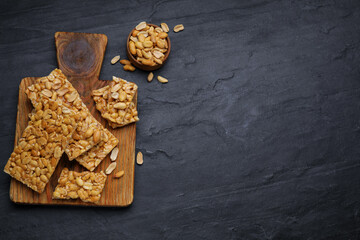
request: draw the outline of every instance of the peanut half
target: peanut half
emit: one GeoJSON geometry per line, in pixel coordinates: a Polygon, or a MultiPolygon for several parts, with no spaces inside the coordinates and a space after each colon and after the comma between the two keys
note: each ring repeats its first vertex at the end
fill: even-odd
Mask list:
{"type": "Polygon", "coordinates": [[[161,76],[158,76],[157,78],[159,82],[163,83],[167,83],[168,81],[169,80],[161,76]]]}
{"type": "Polygon", "coordinates": [[[126,71],[133,71],[131,72],[135,71],[135,67],[131,65],[127,65],[129,64],[126,65],[122,68],[126,71]]]}
{"type": "Polygon", "coordinates": [[[184,30],[184,28],[183,24],[178,24],[180,25],[176,25],[173,30],[173,31],[177,33],[178,32],[184,30]]]}
{"type": "Polygon", "coordinates": [[[151,82],[153,80],[154,74],[151,72],[149,73],[147,78],[148,82],[151,82]]]}
{"type": "Polygon", "coordinates": [[[112,57],[111,64],[114,64],[119,61],[120,57],[120,55],[115,56],[113,59],[112,57]]]}
{"type": "Polygon", "coordinates": [[[131,62],[129,60],[123,59],[119,61],[121,62],[120,63],[124,65],[131,65],[131,62]]]}
{"type": "Polygon", "coordinates": [[[107,175],[111,174],[116,167],[116,162],[112,162],[107,168],[105,171],[105,172],[107,175]]]}
{"type": "Polygon", "coordinates": [[[115,161],[117,158],[119,152],[119,148],[117,147],[115,147],[112,151],[110,157],[111,161],[115,161]]]}
{"type": "Polygon", "coordinates": [[[135,29],[139,31],[144,30],[142,29],[146,28],[147,25],[146,22],[140,22],[136,27],[135,29]]]}
{"type": "Polygon", "coordinates": [[[143,163],[143,156],[142,152],[139,151],[137,155],[137,159],[136,160],[138,165],[142,165],[143,163]]]}
{"type": "Polygon", "coordinates": [[[165,23],[161,23],[161,27],[163,31],[167,33],[168,31],[169,33],[169,28],[167,24],[165,23]]]}
{"type": "Polygon", "coordinates": [[[120,171],[115,173],[114,178],[120,178],[124,175],[124,171],[122,170],[120,171]]]}

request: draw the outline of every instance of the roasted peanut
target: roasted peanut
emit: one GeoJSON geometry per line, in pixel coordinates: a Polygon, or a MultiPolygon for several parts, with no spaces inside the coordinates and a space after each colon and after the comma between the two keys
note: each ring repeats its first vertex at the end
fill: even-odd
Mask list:
{"type": "Polygon", "coordinates": [[[166,38],[168,35],[167,33],[163,32],[162,32],[158,34],[158,37],[162,39],[166,38]]]}
{"type": "Polygon", "coordinates": [[[115,172],[114,178],[120,178],[124,175],[124,171],[120,171],[116,173],[115,172]]]}
{"type": "Polygon", "coordinates": [[[126,65],[131,65],[131,62],[130,61],[125,59],[121,59],[120,62],[121,64],[126,65]]]}
{"type": "Polygon", "coordinates": [[[129,44],[129,47],[131,54],[135,55],[136,53],[135,43],[131,41],[129,44]]]}
{"type": "Polygon", "coordinates": [[[138,39],[140,42],[144,42],[145,40],[145,36],[142,34],[140,34],[138,35],[138,39]]]}
{"type": "Polygon", "coordinates": [[[146,22],[141,22],[134,28],[139,31],[140,31],[147,27],[147,26],[146,22]]]}
{"type": "MultiPolygon", "coordinates": [[[[140,49],[144,49],[143,43],[141,42],[136,42],[135,45],[136,48],[140,49]]],[[[133,52],[132,54],[134,55],[133,52]]],[[[136,53],[136,52],[135,51],[135,53],[136,53]]]]}
{"type": "Polygon", "coordinates": [[[152,66],[156,65],[155,64],[151,59],[142,59],[142,63],[145,65],[152,66]]]}
{"type": "Polygon", "coordinates": [[[135,67],[131,65],[126,65],[122,68],[126,71],[135,71],[135,67]]]}
{"type": "Polygon", "coordinates": [[[138,30],[134,30],[132,33],[133,38],[134,37],[137,37],[137,34],[140,32],[138,30]]]}
{"type": "Polygon", "coordinates": [[[154,74],[151,72],[149,73],[147,78],[148,82],[151,82],[153,80],[154,74]]]}
{"type": "Polygon", "coordinates": [[[149,41],[145,41],[144,40],[143,45],[145,48],[149,48],[153,46],[153,42],[149,41]]]}
{"type": "Polygon", "coordinates": [[[184,30],[184,28],[183,24],[178,24],[180,25],[176,25],[173,30],[173,31],[177,33],[178,32],[184,30]]]}
{"type": "Polygon", "coordinates": [[[115,64],[118,60],[119,62],[120,56],[121,55],[119,55],[115,56],[113,59],[112,57],[111,64],[115,64]]]}
{"type": "Polygon", "coordinates": [[[156,45],[160,48],[165,48],[165,41],[161,40],[157,40],[156,43],[156,45]]]}
{"type": "Polygon", "coordinates": [[[140,49],[136,49],[136,55],[139,57],[143,57],[142,52],[140,49]]]}
{"type": "Polygon", "coordinates": [[[148,53],[143,50],[142,49],[142,54],[145,58],[150,59],[151,57],[151,53],[148,53]]]}
{"type": "Polygon", "coordinates": [[[157,78],[159,82],[163,83],[167,83],[169,81],[167,79],[161,76],[158,76],[157,78]]]}
{"type": "Polygon", "coordinates": [[[139,151],[137,155],[136,161],[138,165],[142,165],[143,163],[143,156],[142,152],[139,151]]]}
{"type": "Polygon", "coordinates": [[[167,33],[168,31],[169,33],[169,28],[167,24],[165,23],[161,23],[161,27],[163,31],[167,33]]]}
{"type": "Polygon", "coordinates": [[[105,171],[105,172],[107,175],[112,173],[112,172],[116,167],[117,163],[116,165],[116,162],[112,162],[107,168],[105,171]]]}

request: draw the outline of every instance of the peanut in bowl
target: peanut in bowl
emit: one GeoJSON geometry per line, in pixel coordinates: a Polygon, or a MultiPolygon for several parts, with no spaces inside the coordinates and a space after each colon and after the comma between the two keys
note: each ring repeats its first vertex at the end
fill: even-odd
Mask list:
{"type": "Polygon", "coordinates": [[[164,65],[170,53],[171,47],[170,40],[168,34],[160,27],[156,25],[143,22],[135,27],[130,33],[127,40],[127,54],[128,58],[133,65],[137,68],[141,69],[145,71],[152,71],[158,69],[164,65]]]}

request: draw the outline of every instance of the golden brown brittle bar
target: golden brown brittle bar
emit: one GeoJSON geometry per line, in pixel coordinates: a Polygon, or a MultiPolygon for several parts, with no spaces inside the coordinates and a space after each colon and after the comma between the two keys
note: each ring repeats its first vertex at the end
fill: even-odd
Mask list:
{"type": "Polygon", "coordinates": [[[99,137],[104,128],[102,126],[91,114],[81,99],[77,91],[67,79],[65,75],[58,69],[54,69],[48,76],[38,79],[35,84],[29,86],[26,92],[33,105],[35,106],[43,99],[51,99],[58,102],[62,102],[75,111],[79,111],[81,118],[75,133],[68,147],[65,151],[71,161],[88,150],[100,142],[101,139],[99,137]]]}
{"type": "Polygon", "coordinates": [[[99,144],[92,148],[85,154],[81,155],[75,159],[77,162],[92,172],[101,162],[112,150],[118,144],[119,140],[105,128],[105,130],[103,133],[102,139],[103,139],[99,144]]]}
{"type": "Polygon", "coordinates": [[[80,198],[82,201],[95,203],[99,201],[101,196],[101,192],[103,191],[107,177],[104,172],[96,173],[87,171],[79,173],[79,172],[70,171],[64,167],[58,180],[58,185],[57,185],[52,197],[54,199],[75,199],[80,198]]]}
{"type": "Polygon", "coordinates": [[[139,121],[137,108],[136,107],[136,97],[138,86],[135,84],[127,81],[113,76],[113,80],[110,85],[97,90],[93,90],[92,94],[94,100],[96,104],[96,108],[101,112],[102,117],[108,120],[110,126],[114,128],[124,126],[130,123],[134,122],[139,121]]]}
{"type": "MultiPolygon", "coordinates": [[[[94,150],[88,151],[98,144],[103,146],[109,138],[116,138],[109,132],[95,119],[82,101],[77,91],[66,78],[59,69],[56,69],[51,72],[49,76],[37,80],[37,83],[29,87],[26,92],[28,95],[34,106],[43,98],[47,99],[50,98],[68,105],[78,110],[81,117],[79,124],[68,147],[65,151],[69,158],[69,160],[87,158],[86,154],[93,154],[94,150]]],[[[97,157],[97,161],[100,161],[104,158],[97,157]]],[[[99,153],[95,151],[95,154],[103,155],[101,151],[99,153]]],[[[115,147],[117,143],[116,144],[111,146],[115,147]]],[[[111,145],[107,144],[108,148],[111,145]]],[[[81,160],[79,161],[83,162],[85,161],[81,160]]]]}
{"type": "Polygon", "coordinates": [[[29,122],[6,165],[4,171],[19,181],[23,183],[35,191],[41,193],[44,189],[55,169],[77,126],[78,117],[76,113],[65,106],[51,100],[46,100],[36,105],[35,110],[31,113],[29,122]]]}

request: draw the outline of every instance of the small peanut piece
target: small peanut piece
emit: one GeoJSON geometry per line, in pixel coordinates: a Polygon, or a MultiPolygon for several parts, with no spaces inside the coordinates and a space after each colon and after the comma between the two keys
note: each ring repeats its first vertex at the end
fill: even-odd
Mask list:
{"type": "Polygon", "coordinates": [[[142,165],[143,163],[143,156],[142,152],[139,151],[137,155],[137,159],[136,160],[138,165],[142,165]]]}
{"type": "Polygon", "coordinates": [[[112,162],[107,168],[105,171],[105,172],[107,175],[111,174],[116,167],[116,162],[112,162]]]}
{"type": "Polygon", "coordinates": [[[88,138],[92,136],[94,132],[94,129],[93,128],[89,128],[85,133],[84,135],[86,139],[87,138],[88,138]]]}
{"type": "Polygon", "coordinates": [[[158,76],[157,78],[159,82],[163,83],[167,83],[168,81],[169,80],[161,76],[158,76]]]}
{"type": "Polygon", "coordinates": [[[114,107],[115,109],[119,109],[122,110],[126,109],[127,106],[126,103],[122,102],[119,102],[115,104],[114,107]]]}
{"type": "Polygon", "coordinates": [[[116,160],[118,155],[119,149],[120,148],[116,147],[112,150],[110,157],[111,161],[115,161],[116,160]]]}
{"type": "Polygon", "coordinates": [[[151,82],[153,80],[154,74],[151,72],[149,73],[147,78],[148,82],[151,82]]]}
{"type": "Polygon", "coordinates": [[[129,47],[131,54],[135,55],[136,53],[135,43],[132,41],[129,43],[129,47]]]}
{"type": "Polygon", "coordinates": [[[83,186],[84,183],[82,179],[80,178],[76,178],[76,181],[77,185],[82,186],[83,186]]]}
{"type": "Polygon", "coordinates": [[[136,27],[135,29],[139,31],[144,30],[142,29],[146,28],[147,25],[146,22],[140,22],[136,27]]]}
{"type": "Polygon", "coordinates": [[[178,32],[184,30],[184,28],[183,24],[178,24],[180,25],[176,25],[173,30],[173,31],[177,33],[178,32]]]}
{"type": "Polygon", "coordinates": [[[114,64],[119,61],[120,57],[120,55],[115,56],[113,59],[112,57],[111,64],[114,64]]]}
{"type": "Polygon", "coordinates": [[[135,71],[135,67],[131,65],[124,65],[123,69],[126,71],[133,71],[131,72],[135,71]]]}
{"type": "Polygon", "coordinates": [[[122,170],[120,171],[116,173],[115,172],[114,178],[120,178],[124,175],[124,171],[122,170]]]}
{"type": "Polygon", "coordinates": [[[121,64],[126,65],[131,65],[131,62],[129,60],[125,59],[121,59],[120,62],[121,64]]]}
{"type": "Polygon", "coordinates": [[[150,59],[142,59],[141,61],[144,65],[153,66],[156,64],[150,59]]]}
{"type": "Polygon", "coordinates": [[[165,23],[161,23],[161,27],[163,31],[167,33],[168,31],[169,33],[169,28],[167,24],[165,23]]]}

